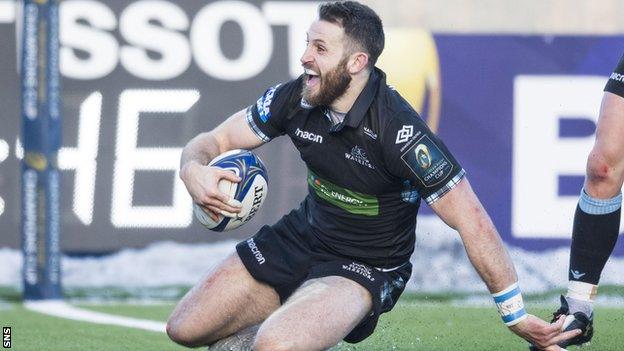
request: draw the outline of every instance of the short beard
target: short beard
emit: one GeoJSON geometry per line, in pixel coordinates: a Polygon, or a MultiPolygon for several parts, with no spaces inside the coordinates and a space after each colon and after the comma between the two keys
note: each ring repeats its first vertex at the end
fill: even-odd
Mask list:
{"type": "Polygon", "coordinates": [[[302,98],[309,104],[313,106],[330,106],[335,100],[339,98],[345,93],[349,86],[352,78],[347,69],[348,58],[344,57],[337,66],[337,67],[325,74],[321,79],[319,90],[315,95],[312,95],[306,86],[304,85],[302,92],[302,98]]]}

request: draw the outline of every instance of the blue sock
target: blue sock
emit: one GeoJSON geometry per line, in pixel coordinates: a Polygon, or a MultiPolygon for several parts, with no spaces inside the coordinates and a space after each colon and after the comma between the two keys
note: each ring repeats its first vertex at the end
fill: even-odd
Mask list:
{"type": "Polygon", "coordinates": [[[590,197],[583,188],[574,218],[570,259],[569,280],[598,285],[601,273],[607,261],[615,246],[619,232],[622,194],[610,199],[598,199],[590,197]]]}

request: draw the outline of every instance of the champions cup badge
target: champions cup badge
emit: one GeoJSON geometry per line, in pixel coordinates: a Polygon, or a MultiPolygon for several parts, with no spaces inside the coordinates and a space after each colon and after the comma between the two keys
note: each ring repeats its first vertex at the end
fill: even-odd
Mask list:
{"type": "Polygon", "coordinates": [[[431,158],[430,153],[428,147],[424,144],[419,144],[415,149],[415,153],[417,161],[421,168],[426,169],[430,167],[431,165],[431,158]]]}

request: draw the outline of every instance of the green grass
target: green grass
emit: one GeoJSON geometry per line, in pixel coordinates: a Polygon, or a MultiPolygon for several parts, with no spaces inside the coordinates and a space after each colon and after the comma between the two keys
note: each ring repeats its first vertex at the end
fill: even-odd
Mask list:
{"type": "MultiPolygon", "coordinates": [[[[0,305],[0,324],[12,327],[12,350],[57,350],[61,351],[88,350],[184,350],[171,342],[165,334],[121,327],[94,324],[67,320],[43,315],[26,310],[20,305],[16,304],[0,305]]],[[[163,316],[165,309],[171,310],[172,306],[153,306],[155,311],[145,311],[145,316],[154,315],[163,316]]],[[[124,311],[132,308],[132,306],[124,305],[110,306],[108,311],[120,314],[124,311]]]]}
{"type": "MultiPolygon", "coordinates": [[[[528,350],[527,343],[513,334],[504,326],[493,307],[458,307],[445,303],[402,302],[392,312],[383,315],[375,333],[360,344],[352,345],[341,343],[337,350],[502,350],[528,350]]],[[[595,323],[596,337],[590,347],[583,347],[584,351],[597,350],[621,350],[624,343],[624,336],[621,331],[624,327],[624,310],[599,308],[595,311],[598,318],[595,323]]],[[[529,311],[545,319],[550,319],[552,310],[541,308],[534,308],[529,304],[529,311]]]]}
{"type": "MultiPolygon", "coordinates": [[[[401,350],[527,350],[526,343],[511,333],[502,323],[493,307],[466,307],[456,302],[457,294],[426,295],[422,294],[406,294],[392,312],[383,315],[375,333],[363,342],[355,345],[342,343],[333,349],[338,351],[401,350]]],[[[127,328],[78,322],[42,315],[26,310],[5,291],[0,297],[9,303],[0,303],[0,325],[13,327],[13,350],[179,350],[184,349],[171,343],[165,334],[127,328]]],[[[621,350],[624,343],[624,309],[597,308],[596,335],[592,345],[582,350],[621,350]]],[[[174,306],[174,302],[138,304],[128,301],[115,303],[95,304],[80,302],[77,306],[95,311],[159,321],[165,321],[174,306]]],[[[536,308],[537,304],[530,302],[527,306],[531,312],[545,319],[550,317],[551,308],[536,308]]],[[[548,301],[554,301],[554,294],[549,294],[548,301]]],[[[622,293],[616,289],[614,293],[622,293]]]]}

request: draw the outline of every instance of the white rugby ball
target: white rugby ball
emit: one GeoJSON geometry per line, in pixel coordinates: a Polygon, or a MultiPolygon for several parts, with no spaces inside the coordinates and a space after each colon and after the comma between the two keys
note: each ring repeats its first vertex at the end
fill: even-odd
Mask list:
{"type": "Polygon", "coordinates": [[[219,221],[214,221],[199,205],[195,204],[193,208],[194,214],[198,221],[210,230],[219,232],[231,230],[239,227],[247,222],[256,214],[266,198],[268,189],[268,177],[266,169],[262,161],[255,154],[248,150],[236,149],[224,153],[213,159],[209,164],[209,166],[219,167],[233,172],[242,179],[239,183],[234,183],[224,179],[220,180],[218,186],[219,190],[228,195],[242,204],[241,212],[232,217],[227,217],[219,214],[219,221]]]}

